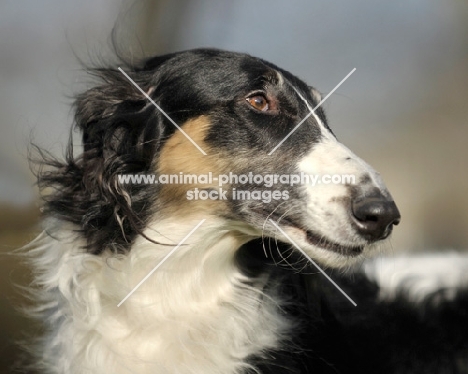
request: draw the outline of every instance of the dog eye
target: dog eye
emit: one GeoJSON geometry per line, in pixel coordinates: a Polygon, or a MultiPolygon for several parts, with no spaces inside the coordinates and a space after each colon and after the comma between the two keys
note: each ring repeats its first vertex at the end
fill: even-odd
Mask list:
{"type": "Polygon", "coordinates": [[[256,109],[260,111],[267,111],[270,109],[268,100],[262,95],[256,95],[250,97],[246,99],[251,106],[256,109]]]}

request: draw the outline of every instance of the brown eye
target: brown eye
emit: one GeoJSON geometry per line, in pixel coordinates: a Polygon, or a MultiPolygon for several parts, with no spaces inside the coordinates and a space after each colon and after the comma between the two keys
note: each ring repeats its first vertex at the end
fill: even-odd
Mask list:
{"type": "Polygon", "coordinates": [[[265,111],[269,110],[269,104],[267,100],[264,96],[260,95],[250,97],[246,99],[252,107],[260,111],[265,111]]]}

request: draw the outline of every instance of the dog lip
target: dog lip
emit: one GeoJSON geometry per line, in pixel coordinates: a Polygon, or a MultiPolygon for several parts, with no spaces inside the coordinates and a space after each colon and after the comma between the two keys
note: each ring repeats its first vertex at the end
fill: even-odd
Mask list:
{"type": "Polygon", "coordinates": [[[302,225],[299,225],[287,218],[283,218],[282,221],[283,222],[290,226],[303,231],[306,235],[307,242],[311,244],[320,248],[334,252],[344,256],[352,257],[356,257],[362,254],[365,246],[364,245],[358,246],[349,246],[330,241],[330,240],[310,230],[304,229],[302,225]]]}
{"type": "Polygon", "coordinates": [[[307,240],[309,243],[321,248],[335,252],[345,256],[354,257],[361,255],[364,249],[364,246],[348,246],[336,243],[329,240],[321,236],[310,230],[305,230],[307,240]]]}

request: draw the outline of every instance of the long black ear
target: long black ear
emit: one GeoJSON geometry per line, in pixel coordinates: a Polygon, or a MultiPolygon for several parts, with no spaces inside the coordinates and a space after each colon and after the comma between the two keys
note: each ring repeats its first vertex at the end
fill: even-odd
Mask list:
{"type": "MultiPolygon", "coordinates": [[[[164,122],[160,113],[118,70],[98,70],[103,83],[78,96],[75,105],[75,118],[77,128],[82,132],[83,146],[83,154],[74,158],[71,142],[65,162],[46,162],[55,168],[39,175],[39,187],[53,187],[56,192],[45,197],[46,203],[45,208],[49,214],[77,225],[87,239],[87,251],[97,254],[107,249],[117,252],[125,251],[137,234],[141,234],[151,213],[152,202],[157,194],[157,185],[146,184],[122,184],[119,180],[119,175],[154,173],[154,164],[164,132],[164,122]]],[[[147,91],[151,90],[140,77],[140,85],[147,91]]]]}

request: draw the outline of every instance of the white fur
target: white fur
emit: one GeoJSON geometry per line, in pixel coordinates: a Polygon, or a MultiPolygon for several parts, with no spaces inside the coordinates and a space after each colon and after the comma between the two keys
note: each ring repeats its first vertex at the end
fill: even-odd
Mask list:
{"type": "MultiPolygon", "coordinates": [[[[262,290],[268,279],[260,279],[250,287],[242,282],[246,279],[233,264],[235,250],[252,237],[216,217],[208,220],[131,296],[120,307],[116,306],[201,219],[191,217],[179,222],[156,222],[145,232],[151,239],[172,245],[166,246],[154,244],[143,238],[139,238],[128,254],[119,256],[105,253],[101,256],[87,254],[82,248],[83,242],[72,233],[73,227],[60,227],[54,234],[55,239],[45,234],[32,243],[34,264],[39,273],[36,282],[40,292],[41,304],[34,313],[45,320],[51,330],[41,348],[42,356],[39,360],[47,373],[88,374],[159,373],[202,374],[241,373],[247,368],[246,359],[251,354],[261,354],[263,350],[277,347],[283,335],[291,326],[279,313],[280,307],[277,298],[266,296],[262,290]]],[[[59,227],[59,222],[53,222],[53,227],[59,227]]]]}
{"type": "Polygon", "coordinates": [[[366,261],[363,268],[367,276],[374,281],[380,286],[380,299],[388,301],[393,300],[397,295],[402,294],[411,301],[416,302],[422,302],[430,295],[437,293],[435,301],[440,301],[441,299],[450,300],[455,296],[460,288],[468,286],[468,257],[455,252],[450,252],[446,253],[440,253],[406,256],[377,258],[366,261]]]}

